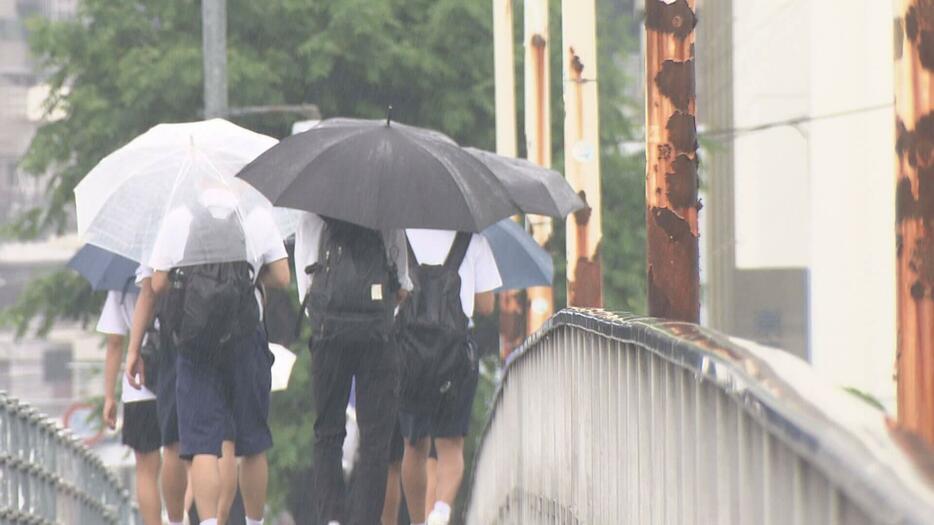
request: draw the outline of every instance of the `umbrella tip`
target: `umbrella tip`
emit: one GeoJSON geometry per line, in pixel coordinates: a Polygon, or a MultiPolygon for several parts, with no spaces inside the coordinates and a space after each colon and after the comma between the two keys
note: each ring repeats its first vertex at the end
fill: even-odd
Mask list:
{"type": "Polygon", "coordinates": [[[392,109],[393,109],[392,105],[388,105],[387,110],[386,122],[386,126],[389,128],[392,115],[392,109]]]}

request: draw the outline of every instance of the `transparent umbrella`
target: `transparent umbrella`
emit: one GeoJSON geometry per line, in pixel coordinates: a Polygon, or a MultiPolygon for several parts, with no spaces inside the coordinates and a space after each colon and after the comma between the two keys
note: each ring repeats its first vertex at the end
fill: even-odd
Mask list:
{"type": "Polygon", "coordinates": [[[78,230],[84,241],[133,260],[147,262],[159,236],[160,244],[170,245],[173,266],[251,259],[257,256],[249,240],[263,234],[264,226],[273,221],[284,237],[293,233],[297,225],[297,212],[274,208],[261,193],[233,176],[244,166],[276,143],[276,139],[244,129],[220,118],[201,122],[157,125],[102,160],[75,188],[78,230]],[[253,229],[257,235],[246,235],[253,229]]]}

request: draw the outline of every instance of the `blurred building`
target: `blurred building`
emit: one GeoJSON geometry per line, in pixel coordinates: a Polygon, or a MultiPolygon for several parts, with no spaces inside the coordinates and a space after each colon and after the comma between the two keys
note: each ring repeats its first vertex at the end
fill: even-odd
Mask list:
{"type": "Polygon", "coordinates": [[[19,211],[34,206],[42,196],[42,187],[35,179],[23,176],[17,166],[38,126],[41,115],[41,103],[47,90],[43,87],[42,76],[35,68],[35,62],[29,52],[27,37],[27,21],[33,17],[44,17],[57,20],[74,16],[77,6],[77,0],[0,0],[0,223],[6,222],[19,211]]]}
{"type": "Polygon", "coordinates": [[[893,44],[892,3],[789,0],[698,0],[698,110],[702,147],[702,186],[711,191],[704,210],[706,251],[704,258],[706,317],[710,324],[727,332],[792,351],[810,360],[817,369],[841,386],[857,387],[892,408],[895,397],[893,377],[895,354],[894,191],[893,44]]]}

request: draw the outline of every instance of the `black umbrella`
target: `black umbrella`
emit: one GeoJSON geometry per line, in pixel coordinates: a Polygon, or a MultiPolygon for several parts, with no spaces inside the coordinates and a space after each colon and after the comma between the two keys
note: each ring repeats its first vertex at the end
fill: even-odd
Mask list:
{"type": "Polygon", "coordinates": [[[284,139],[245,167],[238,175],[258,189],[276,206],[299,209],[377,229],[406,228],[430,228],[478,232],[500,220],[520,211],[501,182],[484,163],[441,133],[382,120],[330,119],[307,131],[284,139]]]}
{"type": "Polygon", "coordinates": [[[514,202],[525,212],[562,218],[575,211],[586,207],[586,203],[577,195],[561,174],[556,171],[539,166],[527,160],[503,156],[473,148],[463,148],[479,159],[496,175],[506,188],[514,202]]]}
{"type": "Polygon", "coordinates": [[[91,284],[93,290],[129,291],[137,291],[138,289],[133,281],[139,263],[94,245],[86,244],[69,260],[66,266],[75,270],[91,284]]]}

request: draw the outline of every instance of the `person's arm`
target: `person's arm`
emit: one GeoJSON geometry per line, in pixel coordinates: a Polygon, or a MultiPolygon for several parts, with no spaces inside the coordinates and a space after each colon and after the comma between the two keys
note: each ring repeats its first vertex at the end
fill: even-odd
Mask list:
{"type": "Polygon", "coordinates": [[[291,283],[291,276],[287,257],[264,265],[260,273],[259,281],[264,287],[271,288],[285,288],[291,283]]]}
{"type": "Polygon", "coordinates": [[[495,306],[495,297],[493,291],[488,291],[475,294],[475,315],[485,316],[490,315],[494,312],[495,306]]]}
{"type": "Polygon", "coordinates": [[[116,383],[122,359],[125,337],[118,334],[108,334],[106,340],[106,351],[104,371],[104,398],[103,421],[110,429],[114,429],[116,425],[116,414],[117,410],[116,391],[116,383]]]}
{"type": "Polygon", "coordinates": [[[155,271],[151,279],[151,291],[155,296],[159,296],[169,289],[169,281],[168,272],[163,271],[155,271]]]}
{"type": "Polygon", "coordinates": [[[153,283],[157,275],[165,272],[155,272],[152,278],[145,278],[139,283],[140,291],[135,308],[130,334],[130,338],[127,353],[126,375],[130,384],[133,388],[140,389],[145,382],[145,372],[143,362],[140,355],[140,350],[145,333],[152,321],[154,313],[155,295],[153,288],[153,283]]]}

